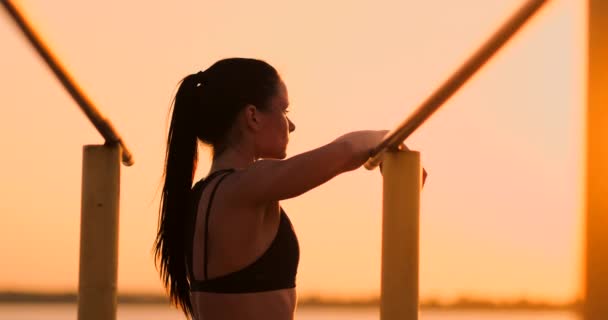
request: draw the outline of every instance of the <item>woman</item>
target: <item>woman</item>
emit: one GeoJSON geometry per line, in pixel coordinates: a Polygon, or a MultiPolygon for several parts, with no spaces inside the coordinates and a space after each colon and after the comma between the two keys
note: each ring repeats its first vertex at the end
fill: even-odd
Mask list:
{"type": "Polygon", "coordinates": [[[155,256],[160,265],[160,272],[172,302],[181,307],[188,317],[196,319],[293,319],[296,303],[295,279],[299,257],[298,242],[288,217],[280,206],[279,201],[297,196],[324,183],[337,175],[360,167],[368,158],[371,151],[388,131],[361,131],[348,133],[319,148],[285,159],[289,135],[296,127],[287,115],[289,102],[286,88],[276,70],[265,62],[253,59],[233,58],[219,61],[205,71],[187,76],[182,82],[175,97],[167,145],[165,175],[158,232],[155,244],[155,256]],[[192,186],[197,159],[197,140],[212,146],[213,160],[209,175],[192,186]]]}

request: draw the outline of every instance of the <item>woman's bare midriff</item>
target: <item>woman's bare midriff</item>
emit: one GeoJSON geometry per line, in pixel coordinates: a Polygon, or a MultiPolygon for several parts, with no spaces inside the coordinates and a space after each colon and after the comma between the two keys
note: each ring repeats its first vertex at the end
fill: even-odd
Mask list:
{"type": "Polygon", "coordinates": [[[239,293],[235,294],[227,293],[191,292],[191,299],[194,310],[197,317],[195,320],[218,320],[222,319],[247,320],[256,320],[260,319],[275,320],[293,320],[297,301],[296,289],[292,288],[271,291],[250,293],[239,293]]]}

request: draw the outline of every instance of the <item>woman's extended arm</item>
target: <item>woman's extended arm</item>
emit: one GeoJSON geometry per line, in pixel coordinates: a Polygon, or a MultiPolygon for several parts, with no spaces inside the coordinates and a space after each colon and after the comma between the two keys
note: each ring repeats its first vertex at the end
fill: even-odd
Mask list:
{"type": "Polygon", "coordinates": [[[229,178],[232,180],[232,190],[225,190],[236,199],[251,203],[265,203],[295,197],[322,184],[341,173],[355,169],[363,165],[369,157],[370,152],[382,139],[388,131],[383,130],[379,131],[357,131],[346,134],[328,144],[318,148],[292,157],[284,160],[260,160],[229,178]]]}

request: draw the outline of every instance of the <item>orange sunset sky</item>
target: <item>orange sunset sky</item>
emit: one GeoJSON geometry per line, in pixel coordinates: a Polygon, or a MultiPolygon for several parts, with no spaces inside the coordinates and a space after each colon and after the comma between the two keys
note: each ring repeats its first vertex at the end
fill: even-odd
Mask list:
{"type": "MultiPolygon", "coordinates": [[[[128,1],[24,0],[16,1],[105,116],[111,120],[135,156],[134,167],[122,167],[118,291],[161,293],[163,289],[152,260],[152,244],[155,236],[170,102],[180,79],[222,58],[237,56],[262,58],[277,68],[287,84],[291,102],[290,115],[297,127],[290,140],[289,156],[320,146],[349,131],[364,129],[389,129],[399,123],[495,30],[524,0],[277,1],[128,1]]],[[[519,297],[564,302],[581,295],[584,80],[586,9],[582,0],[553,0],[432,118],[405,142],[420,153],[429,177],[422,193],[420,267],[420,295],[448,300],[467,295],[498,299],[519,297]]],[[[0,118],[0,148],[3,153],[0,168],[0,290],[76,290],[78,277],[82,145],[103,144],[103,140],[27,43],[4,11],[0,11],[0,118]]],[[[301,257],[297,283],[300,296],[316,294],[328,297],[360,297],[380,294],[381,174],[361,169],[341,176],[297,198],[281,202],[299,235],[301,257]]],[[[203,154],[196,178],[205,176],[211,161],[203,154]]]]}

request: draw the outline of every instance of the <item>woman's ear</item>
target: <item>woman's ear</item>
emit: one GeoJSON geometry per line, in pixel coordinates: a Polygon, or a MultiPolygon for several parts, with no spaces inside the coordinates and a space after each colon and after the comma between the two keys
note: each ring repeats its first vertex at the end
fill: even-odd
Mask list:
{"type": "Polygon", "coordinates": [[[248,128],[254,131],[258,131],[260,126],[260,120],[259,113],[257,109],[254,105],[249,104],[245,106],[244,111],[244,118],[247,128],[248,128]]]}

